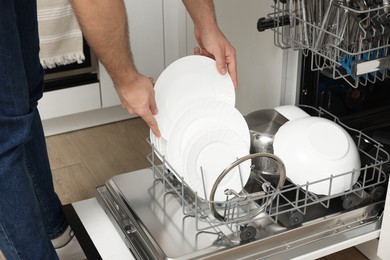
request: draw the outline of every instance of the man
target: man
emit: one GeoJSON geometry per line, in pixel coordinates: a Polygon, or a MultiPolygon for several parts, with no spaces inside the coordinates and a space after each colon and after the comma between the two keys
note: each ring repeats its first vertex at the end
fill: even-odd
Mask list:
{"type": "MultiPolygon", "coordinates": [[[[37,108],[37,102],[42,97],[43,87],[43,72],[39,58],[39,44],[36,11],[36,2],[32,0],[1,0],[0,5],[0,249],[8,260],[19,259],[58,259],[55,247],[65,251],[72,237],[69,226],[61,210],[61,204],[54,191],[41,122],[37,108]]],[[[133,63],[131,51],[129,47],[127,22],[123,0],[72,0],[72,5],[87,41],[107,70],[112,78],[123,106],[131,113],[140,115],[156,135],[160,135],[154,115],[158,112],[154,97],[153,82],[147,77],[139,73],[133,63]]],[[[229,71],[237,87],[235,51],[216,25],[212,0],[182,0],[195,23],[195,34],[200,46],[194,52],[216,58],[218,70],[222,73],[229,71]]]]}

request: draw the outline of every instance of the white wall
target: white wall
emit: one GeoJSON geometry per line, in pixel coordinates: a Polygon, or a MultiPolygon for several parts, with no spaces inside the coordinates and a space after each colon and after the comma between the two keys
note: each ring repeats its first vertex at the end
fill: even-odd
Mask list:
{"type": "MultiPolygon", "coordinates": [[[[294,97],[289,97],[287,101],[282,96],[286,91],[284,90],[285,84],[284,65],[286,67],[287,51],[283,51],[274,45],[273,33],[270,29],[264,32],[258,32],[256,27],[258,18],[264,17],[272,11],[271,7],[273,0],[214,0],[218,24],[226,36],[236,49],[237,55],[238,72],[239,88],[237,92],[236,107],[245,115],[255,110],[275,107],[281,104],[294,102],[294,97]]],[[[191,54],[196,42],[193,36],[193,26],[189,17],[187,24],[188,31],[187,36],[187,53],[191,54]]]]}

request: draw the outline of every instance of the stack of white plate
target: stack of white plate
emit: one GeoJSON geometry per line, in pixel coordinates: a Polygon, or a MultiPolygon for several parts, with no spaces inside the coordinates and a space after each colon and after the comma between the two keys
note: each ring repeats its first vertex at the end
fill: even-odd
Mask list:
{"type": "MultiPolygon", "coordinates": [[[[166,68],[157,80],[155,86],[156,103],[159,111],[156,117],[162,137],[156,138],[151,131],[151,141],[155,148],[184,180],[201,198],[208,199],[216,179],[225,168],[239,158],[249,154],[250,144],[250,133],[246,122],[243,116],[235,107],[235,93],[233,84],[229,75],[221,75],[217,70],[215,60],[202,56],[187,56],[176,61],[166,68]]],[[[216,201],[225,201],[224,189],[232,189],[239,193],[248,180],[250,173],[250,161],[246,161],[227,175],[219,185],[214,197],[216,201]]]]}

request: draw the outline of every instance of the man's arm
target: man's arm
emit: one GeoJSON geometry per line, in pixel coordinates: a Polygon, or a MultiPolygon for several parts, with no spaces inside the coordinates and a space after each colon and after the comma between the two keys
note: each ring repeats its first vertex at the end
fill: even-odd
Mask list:
{"type": "Polygon", "coordinates": [[[220,30],[216,21],[213,2],[212,0],[182,0],[194,23],[195,29],[195,36],[199,44],[200,48],[195,48],[195,54],[200,54],[215,58],[218,70],[223,74],[225,74],[227,69],[233,81],[235,88],[238,86],[236,64],[236,55],[235,50],[220,30]]]}
{"type": "Polygon", "coordinates": [[[159,137],[160,133],[154,116],[157,112],[154,94],[153,83],[151,79],[144,76],[138,72],[134,64],[129,42],[129,36],[127,18],[123,0],[71,0],[72,5],[81,27],[83,34],[91,47],[112,78],[123,107],[130,113],[140,115],[149,126],[155,135],[159,137]]]}

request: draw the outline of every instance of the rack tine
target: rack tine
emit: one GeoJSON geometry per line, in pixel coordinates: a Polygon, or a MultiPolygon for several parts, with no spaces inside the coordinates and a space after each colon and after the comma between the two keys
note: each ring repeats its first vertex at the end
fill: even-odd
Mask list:
{"type": "Polygon", "coordinates": [[[206,190],[205,180],[204,177],[204,173],[203,168],[204,167],[200,166],[201,175],[202,179],[202,182],[204,194],[204,198],[208,198],[206,190]]]}

